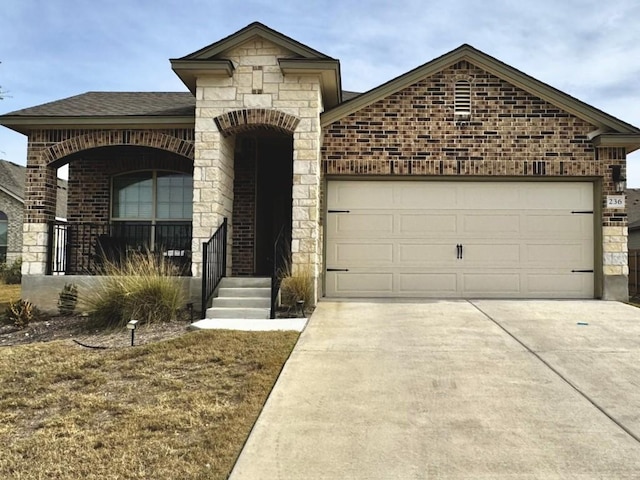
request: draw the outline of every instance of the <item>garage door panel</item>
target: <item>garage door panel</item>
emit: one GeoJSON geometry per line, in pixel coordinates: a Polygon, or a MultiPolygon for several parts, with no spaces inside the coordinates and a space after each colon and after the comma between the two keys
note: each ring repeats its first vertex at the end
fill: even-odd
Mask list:
{"type": "Polygon", "coordinates": [[[521,247],[519,243],[502,243],[478,244],[464,245],[464,265],[472,267],[485,267],[492,268],[496,266],[517,267],[521,262],[521,247]]]}
{"type": "Polygon", "coordinates": [[[363,233],[370,235],[391,235],[393,232],[393,213],[377,213],[362,213],[334,214],[332,220],[334,229],[332,233],[334,238],[347,237],[361,237],[363,233]]]}
{"type": "Polygon", "coordinates": [[[530,264],[540,267],[546,266],[551,267],[565,266],[567,270],[593,268],[593,245],[584,245],[584,242],[576,242],[561,244],[555,242],[547,244],[529,244],[525,246],[525,252],[524,261],[530,264]]]}
{"type": "Polygon", "coordinates": [[[333,290],[337,296],[368,296],[373,294],[385,296],[390,296],[393,292],[393,273],[376,273],[338,272],[327,272],[327,283],[333,286],[333,290]]]}
{"type": "Polygon", "coordinates": [[[399,228],[397,233],[402,236],[411,236],[415,235],[428,236],[435,236],[440,237],[444,234],[455,234],[457,231],[457,219],[456,215],[450,214],[426,213],[398,213],[398,222],[399,228]]]}
{"type": "Polygon", "coordinates": [[[532,237],[552,237],[559,238],[592,237],[593,221],[593,214],[571,214],[566,212],[530,213],[526,216],[526,222],[523,222],[523,234],[532,237]]]}
{"type": "Polygon", "coordinates": [[[342,272],[327,272],[326,293],[330,296],[370,296],[560,298],[593,298],[594,273],[572,274],[570,270],[593,270],[594,250],[593,185],[587,182],[477,182],[361,181],[329,181],[327,202],[330,210],[349,210],[350,213],[328,213],[326,236],[327,267],[349,270],[342,272]]]}
{"type": "Polygon", "coordinates": [[[394,204],[394,193],[395,187],[392,183],[381,182],[373,188],[365,182],[330,182],[328,186],[328,197],[327,202],[329,210],[338,208],[345,209],[369,208],[378,209],[388,209],[394,204]]]}
{"type": "Polygon", "coordinates": [[[569,211],[574,210],[593,210],[593,192],[592,188],[584,188],[585,183],[580,183],[564,182],[560,184],[553,182],[542,182],[538,183],[523,184],[523,201],[532,208],[539,209],[565,210],[569,211]]]}
{"type": "Polygon", "coordinates": [[[584,298],[584,293],[585,289],[591,288],[592,280],[592,275],[584,273],[542,272],[527,274],[527,290],[530,297],[577,298],[584,298]]]}
{"type": "Polygon", "coordinates": [[[455,209],[458,202],[457,200],[459,192],[455,189],[450,189],[447,183],[426,182],[406,182],[402,189],[397,189],[396,197],[396,203],[394,207],[400,210],[421,208],[427,206],[432,210],[455,209]]]}
{"type": "Polygon", "coordinates": [[[441,266],[443,265],[454,266],[456,261],[456,250],[455,245],[448,244],[407,243],[397,243],[398,258],[397,259],[399,265],[404,265],[408,267],[414,267],[419,265],[428,266],[441,266]]]}
{"type": "Polygon", "coordinates": [[[517,209],[520,204],[521,190],[513,184],[506,182],[504,183],[470,183],[462,187],[461,201],[458,208],[465,210],[493,210],[500,209],[502,210],[517,209]],[[492,194],[488,194],[489,190],[488,185],[492,194]]]}
{"type": "Polygon", "coordinates": [[[486,214],[475,211],[467,212],[461,214],[463,227],[462,232],[465,236],[495,236],[514,235],[519,233],[521,229],[520,215],[516,214],[486,214]]]}
{"type": "Polygon", "coordinates": [[[345,242],[335,244],[328,253],[328,264],[338,267],[342,265],[348,265],[353,267],[360,266],[389,266],[393,264],[393,256],[394,246],[390,243],[380,243],[364,242],[346,243],[345,242]]]}
{"type": "Polygon", "coordinates": [[[450,297],[456,295],[458,290],[457,279],[456,273],[448,272],[435,272],[431,273],[400,273],[397,277],[398,291],[407,296],[415,296],[420,297],[431,296],[429,297],[442,296],[450,297]]]}
{"type": "Polygon", "coordinates": [[[521,292],[520,279],[520,274],[516,272],[509,273],[505,272],[497,272],[493,273],[482,272],[478,273],[462,273],[462,285],[465,292],[471,296],[493,296],[497,295],[507,296],[516,295],[521,292]]]}

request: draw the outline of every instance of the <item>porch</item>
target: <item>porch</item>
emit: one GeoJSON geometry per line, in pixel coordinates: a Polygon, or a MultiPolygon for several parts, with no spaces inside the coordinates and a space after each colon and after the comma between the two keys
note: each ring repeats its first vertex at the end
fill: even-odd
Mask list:
{"type": "Polygon", "coordinates": [[[137,222],[68,222],[54,221],[49,223],[49,242],[47,250],[46,275],[104,275],[107,263],[118,264],[134,253],[152,252],[175,266],[174,272],[178,276],[191,276],[191,260],[192,226],[191,222],[176,222],[156,224],[137,222]]]}

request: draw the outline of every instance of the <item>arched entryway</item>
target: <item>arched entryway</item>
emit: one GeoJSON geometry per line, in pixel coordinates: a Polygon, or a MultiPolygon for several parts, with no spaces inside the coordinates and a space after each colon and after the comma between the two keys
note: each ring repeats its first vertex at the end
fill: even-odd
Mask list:
{"type": "Polygon", "coordinates": [[[240,276],[272,276],[275,261],[289,260],[292,219],[293,141],[293,136],[271,128],[265,127],[236,134],[234,166],[235,175],[234,186],[232,274],[240,276]],[[279,236],[283,237],[277,253],[274,248],[276,240],[279,236]]]}

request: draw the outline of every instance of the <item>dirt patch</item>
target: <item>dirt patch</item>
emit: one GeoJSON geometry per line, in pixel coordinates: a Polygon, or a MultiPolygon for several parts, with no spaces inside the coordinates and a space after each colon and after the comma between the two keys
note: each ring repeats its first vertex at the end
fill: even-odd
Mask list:
{"type": "MultiPolygon", "coordinates": [[[[39,342],[48,342],[56,340],[67,340],[75,344],[84,346],[108,348],[129,346],[131,342],[131,332],[125,328],[97,328],[91,325],[90,319],[85,316],[51,316],[32,322],[27,328],[19,329],[11,325],[0,325],[0,346],[22,345],[39,342]]],[[[190,321],[176,321],[172,322],[160,322],[140,326],[135,333],[135,344],[140,345],[159,341],[180,336],[187,332],[190,321]]]]}

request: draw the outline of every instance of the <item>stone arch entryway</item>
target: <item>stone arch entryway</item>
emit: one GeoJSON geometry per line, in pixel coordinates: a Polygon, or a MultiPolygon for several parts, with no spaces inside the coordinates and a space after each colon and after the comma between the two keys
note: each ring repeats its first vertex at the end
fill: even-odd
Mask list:
{"type": "Polygon", "coordinates": [[[271,276],[277,256],[287,255],[288,262],[291,248],[294,132],[300,121],[298,117],[274,109],[253,109],[249,108],[225,113],[214,118],[214,122],[223,137],[232,141],[234,145],[234,174],[233,193],[231,274],[242,276],[271,276]],[[280,234],[285,237],[284,253],[275,254],[273,245],[280,234]]]}
{"type": "Polygon", "coordinates": [[[268,128],[260,128],[236,133],[236,145],[234,159],[234,185],[232,255],[232,274],[244,276],[271,276],[276,259],[274,251],[274,244],[279,234],[284,235],[283,255],[290,250],[290,242],[292,223],[293,147],[293,137],[280,131],[268,128]]]}

